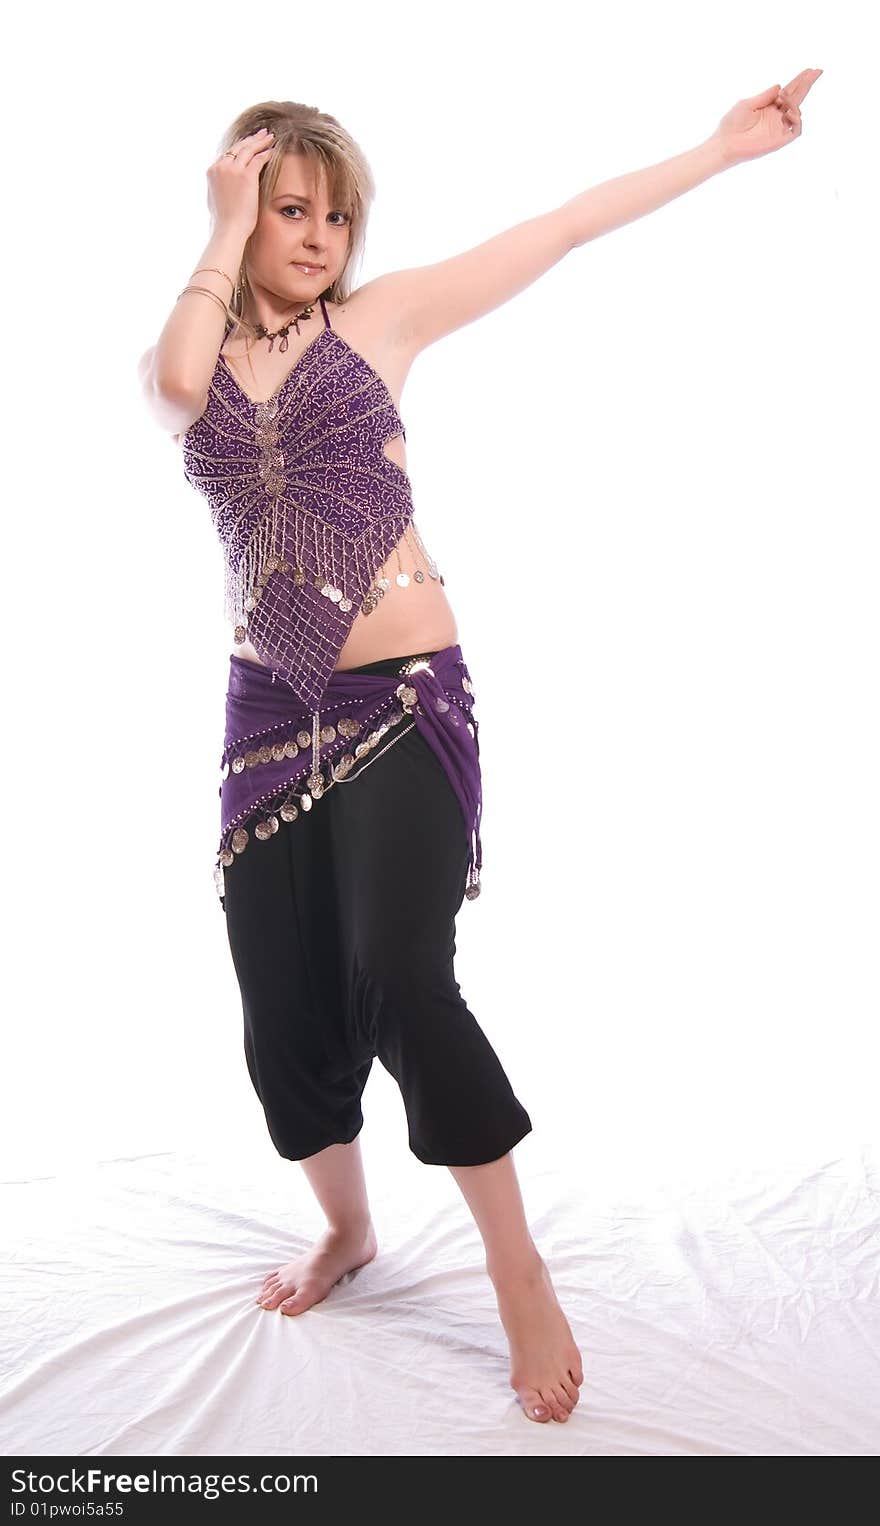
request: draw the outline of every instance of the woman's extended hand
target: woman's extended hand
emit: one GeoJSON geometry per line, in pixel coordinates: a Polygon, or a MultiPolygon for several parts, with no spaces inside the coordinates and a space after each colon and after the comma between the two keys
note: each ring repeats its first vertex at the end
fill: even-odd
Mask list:
{"type": "Polygon", "coordinates": [[[726,164],[731,165],[758,157],[777,150],[801,135],[800,104],[823,71],[819,69],[808,69],[801,72],[784,88],[775,84],[756,96],[739,101],[722,119],[713,138],[721,144],[726,164]]]}

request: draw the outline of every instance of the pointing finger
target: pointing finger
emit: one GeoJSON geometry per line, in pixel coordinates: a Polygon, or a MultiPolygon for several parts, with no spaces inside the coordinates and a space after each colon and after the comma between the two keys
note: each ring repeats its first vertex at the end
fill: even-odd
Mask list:
{"type": "Polygon", "coordinates": [[[821,69],[808,69],[800,72],[789,84],[786,88],[790,99],[799,104],[805,97],[809,90],[823,72],[821,69]]]}

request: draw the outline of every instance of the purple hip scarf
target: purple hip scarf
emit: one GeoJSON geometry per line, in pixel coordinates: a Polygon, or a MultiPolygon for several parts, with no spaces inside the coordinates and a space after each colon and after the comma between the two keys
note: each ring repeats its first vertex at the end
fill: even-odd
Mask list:
{"type": "Polygon", "coordinates": [[[278,832],[282,821],[295,825],[301,813],[320,808],[321,797],[331,788],[351,782],[415,725],[443,767],[460,805],[470,847],[466,898],[479,896],[482,859],[480,828],[482,805],[478,731],[471,677],[457,642],[434,653],[387,659],[331,674],[318,709],[311,711],[273,670],[231,654],[223,754],[221,758],[221,838],[214,870],[215,885],[223,907],[225,886],[224,872],[242,851],[259,852],[261,842],[278,832]]]}

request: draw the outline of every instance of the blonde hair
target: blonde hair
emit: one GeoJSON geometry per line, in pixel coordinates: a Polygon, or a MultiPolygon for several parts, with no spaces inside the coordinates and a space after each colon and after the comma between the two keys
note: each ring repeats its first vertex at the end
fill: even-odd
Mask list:
{"type": "MultiPolygon", "coordinates": [[[[354,268],[363,253],[368,215],[376,191],[371,169],[358,144],[334,117],[313,107],[290,101],[267,101],[243,109],[226,131],[218,150],[222,154],[242,138],[264,127],[273,130],[274,146],[259,175],[260,214],[272,198],[286,153],[301,153],[309,160],[318,177],[325,177],[333,209],[349,216],[349,249],[343,269],[322,295],[334,303],[344,302],[352,292],[354,268]]],[[[246,243],[235,292],[227,307],[234,331],[246,330],[256,339],[256,330],[242,314],[252,294],[246,271],[246,243]]]]}

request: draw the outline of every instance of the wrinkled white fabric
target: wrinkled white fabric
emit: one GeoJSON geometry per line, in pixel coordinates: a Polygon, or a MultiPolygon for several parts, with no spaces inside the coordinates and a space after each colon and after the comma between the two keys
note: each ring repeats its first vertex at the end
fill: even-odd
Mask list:
{"type": "Polygon", "coordinates": [[[530,1222],[583,1355],[586,1374],[579,1405],[566,1425],[528,1421],[509,1386],[507,1351],[475,1226],[446,1171],[422,1171],[423,1190],[405,1203],[371,1190],[381,1249],[376,1260],[341,1280],[323,1303],[295,1318],[262,1311],[254,1303],[265,1273],[308,1246],[323,1221],[290,1163],[162,1154],[76,1166],[67,1174],[3,1183],[4,1261],[0,1438],[6,1455],[336,1456],[340,1455],[869,1455],[880,1450],[880,1175],[877,1158],[865,1149],[838,1158],[741,1171],[698,1186],[669,1179],[641,1193],[582,1186],[552,1169],[528,1172],[530,1222]]]}

